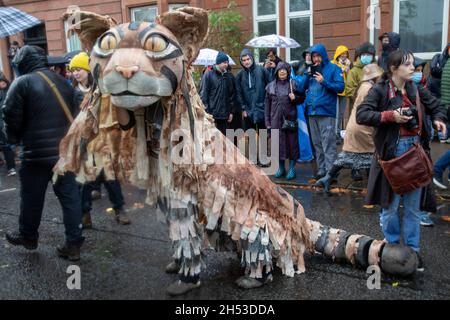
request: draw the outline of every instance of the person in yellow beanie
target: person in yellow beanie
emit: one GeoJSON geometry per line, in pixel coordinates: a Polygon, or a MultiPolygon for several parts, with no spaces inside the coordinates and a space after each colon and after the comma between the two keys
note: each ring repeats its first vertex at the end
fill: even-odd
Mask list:
{"type": "Polygon", "coordinates": [[[85,94],[89,91],[93,84],[93,78],[90,72],[89,61],[89,55],[85,52],[81,52],[73,57],[69,64],[69,69],[72,74],[74,78],[73,85],[76,91],[76,99],[79,105],[83,99],[85,94]]]}

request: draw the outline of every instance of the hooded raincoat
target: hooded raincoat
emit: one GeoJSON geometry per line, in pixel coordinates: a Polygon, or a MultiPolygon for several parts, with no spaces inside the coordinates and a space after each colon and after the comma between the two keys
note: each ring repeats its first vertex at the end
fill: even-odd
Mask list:
{"type": "Polygon", "coordinates": [[[267,85],[266,89],[265,108],[265,116],[266,126],[279,130],[279,143],[280,141],[279,156],[280,160],[299,160],[299,150],[298,133],[293,131],[287,131],[281,130],[284,119],[297,121],[297,104],[301,102],[301,98],[296,91],[296,84],[290,77],[291,73],[291,69],[290,65],[284,62],[280,62],[274,72],[275,79],[267,85]],[[278,77],[278,73],[282,68],[288,71],[288,80],[280,80],[278,77]],[[288,94],[292,92],[296,95],[296,100],[291,101],[288,94]]]}
{"type": "Polygon", "coordinates": [[[265,118],[264,117],[265,108],[264,104],[265,98],[265,88],[268,83],[269,76],[267,71],[261,66],[255,63],[254,57],[249,49],[243,49],[240,55],[240,61],[243,68],[236,74],[236,90],[238,102],[242,108],[242,111],[246,111],[253,123],[257,123],[264,122],[265,118]],[[253,61],[253,63],[250,68],[245,68],[242,64],[242,56],[250,56],[253,61]]]}
{"type": "Polygon", "coordinates": [[[321,44],[317,44],[311,48],[311,54],[318,53],[321,55],[322,59],[321,69],[324,80],[321,84],[313,77],[308,74],[305,74],[301,77],[297,79],[298,91],[302,93],[306,93],[306,103],[307,111],[309,116],[317,116],[336,117],[336,111],[337,95],[343,91],[345,87],[344,79],[340,68],[334,64],[330,62],[325,46],[321,44]]]}
{"type": "MultiPolygon", "coordinates": [[[[336,65],[341,68],[344,80],[345,83],[347,79],[347,76],[351,68],[351,62],[349,58],[348,57],[346,61],[343,65],[339,59],[338,61],[339,56],[346,52],[347,52],[348,54],[349,50],[346,46],[342,45],[336,49],[336,51],[332,63],[336,65]]],[[[345,96],[345,89],[340,93],[337,95],[341,96],[345,96]]]]}

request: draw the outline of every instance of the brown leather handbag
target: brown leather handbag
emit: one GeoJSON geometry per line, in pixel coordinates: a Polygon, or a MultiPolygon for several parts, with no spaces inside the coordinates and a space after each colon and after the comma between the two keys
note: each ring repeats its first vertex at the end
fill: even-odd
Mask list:
{"type": "MultiPolygon", "coordinates": [[[[408,193],[416,189],[425,187],[431,183],[433,175],[433,168],[431,160],[420,143],[414,143],[412,148],[402,155],[387,161],[384,161],[380,159],[378,161],[394,193],[401,195],[408,193]]],[[[419,129],[419,136],[421,135],[423,123],[421,106],[419,94],[417,91],[416,98],[416,103],[418,111],[419,129]]]]}

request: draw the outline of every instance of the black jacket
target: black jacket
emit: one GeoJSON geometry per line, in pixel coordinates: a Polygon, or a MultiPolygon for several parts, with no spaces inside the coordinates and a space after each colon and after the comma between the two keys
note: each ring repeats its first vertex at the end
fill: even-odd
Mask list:
{"type": "Polygon", "coordinates": [[[246,111],[251,120],[255,123],[264,122],[265,118],[264,114],[265,110],[265,89],[268,82],[268,73],[264,68],[256,63],[250,49],[245,49],[241,51],[240,60],[244,56],[250,56],[253,61],[252,67],[246,69],[243,65],[241,60],[242,69],[238,73],[236,77],[236,83],[237,99],[243,111],[246,111]]]}
{"type": "Polygon", "coordinates": [[[205,107],[206,111],[214,117],[214,119],[223,120],[228,119],[231,113],[235,112],[236,102],[236,97],[235,80],[230,71],[223,74],[214,66],[212,71],[206,72],[202,81],[201,98],[205,107]]]}
{"type": "Polygon", "coordinates": [[[448,49],[450,46],[450,42],[445,48],[441,54],[436,54],[433,58],[430,64],[430,75],[427,81],[427,86],[431,93],[437,98],[441,99],[441,81],[443,69],[449,58],[448,49]]]}
{"type": "MultiPolygon", "coordinates": [[[[365,99],[358,108],[356,118],[358,124],[375,127],[374,133],[373,137],[376,151],[376,155],[373,160],[370,172],[368,186],[367,203],[374,205],[380,205],[384,208],[388,207],[393,196],[393,192],[377,160],[378,156],[383,160],[389,160],[395,158],[396,147],[400,132],[400,125],[396,123],[381,124],[381,112],[396,109],[402,105],[402,96],[401,92],[397,92],[396,97],[389,100],[389,80],[380,80],[369,92],[365,99]]],[[[416,105],[416,93],[418,91],[422,107],[422,112],[431,116],[432,120],[439,120],[446,122],[446,109],[441,105],[439,100],[432,96],[428,90],[422,86],[417,86],[412,82],[406,83],[406,90],[409,100],[416,105]]],[[[424,122],[421,138],[421,144],[428,153],[429,151],[430,132],[424,122]]],[[[422,119],[425,119],[424,114],[422,119]]]]}
{"type": "Polygon", "coordinates": [[[53,92],[47,83],[36,71],[42,71],[55,85],[71,110],[74,118],[78,109],[74,101],[74,90],[63,77],[52,72],[47,67],[47,58],[45,53],[41,48],[34,46],[24,46],[17,54],[14,60],[21,75],[12,84],[8,92],[3,110],[3,114],[8,142],[14,144],[23,143],[24,148],[23,161],[49,165],[54,165],[59,157],[59,142],[65,135],[70,125],[63,110],[53,92]]]}

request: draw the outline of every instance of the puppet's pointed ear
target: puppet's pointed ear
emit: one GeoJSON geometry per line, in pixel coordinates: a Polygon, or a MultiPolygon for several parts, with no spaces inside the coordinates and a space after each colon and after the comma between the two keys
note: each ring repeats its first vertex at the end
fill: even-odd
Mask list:
{"type": "Polygon", "coordinates": [[[62,19],[66,20],[69,26],[68,31],[69,35],[76,33],[77,34],[84,49],[90,51],[94,45],[97,38],[101,36],[105,32],[111,28],[117,25],[117,23],[114,19],[109,16],[100,15],[92,12],[75,10],[70,10],[70,8],[63,14],[62,19]]]}
{"type": "Polygon", "coordinates": [[[177,10],[164,13],[157,18],[156,22],[168,28],[175,36],[180,44],[183,48],[185,60],[189,63],[192,63],[195,59],[207,36],[208,30],[208,14],[206,10],[200,8],[190,7],[184,7],[177,10]]]}

